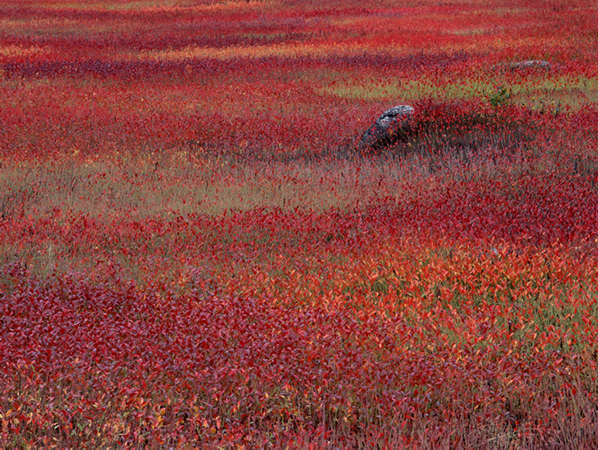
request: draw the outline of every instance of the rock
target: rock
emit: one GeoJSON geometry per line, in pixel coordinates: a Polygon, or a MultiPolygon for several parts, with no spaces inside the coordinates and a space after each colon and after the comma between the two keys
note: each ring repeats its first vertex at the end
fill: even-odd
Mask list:
{"type": "Polygon", "coordinates": [[[550,69],[551,65],[549,62],[541,60],[530,60],[511,64],[510,67],[513,69],[537,69],[535,68],[550,69]]]}
{"type": "Polygon", "coordinates": [[[396,142],[400,140],[404,140],[408,136],[410,129],[409,123],[414,111],[413,107],[406,105],[399,105],[384,112],[371,127],[367,129],[360,141],[360,148],[365,149],[369,148],[372,149],[379,148],[396,142]]]}

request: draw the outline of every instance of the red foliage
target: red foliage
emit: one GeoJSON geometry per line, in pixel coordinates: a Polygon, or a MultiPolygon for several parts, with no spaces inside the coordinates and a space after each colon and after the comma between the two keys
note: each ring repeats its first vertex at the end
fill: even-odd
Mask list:
{"type": "MultiPolygon", "coordinates": [[[[445,5],[424,1],[415,6],[388,6],[385,1],[186,2],[73,2],[21,0],[0,7],[0,170],[24,172],[19,184],[6,175],[0,197],[0,446],[232,446],[463,446],[514,445],[540,447],[596,444],[596,375],[598,330],[595,287],[598,274],[598,162],[596,158],[598,113],[587,97],[596,81],[596,7],[585,1],[496,1],[445,5]],[[80,169],[103,158],[115,163],[173,151],[216,165],[207,184],[244,184],[244,169],[274,183],[273,166],[295,160],[321,163],[306,182],[298,173],[288,175],[290,186],[309,186],[306,196],[351,189],[357,198],[333,209],[255,207],[214,216],[175,211],[139,217],[139,209],[83,214],[74,204],[44,205],[50,195],[27,169],[68,161],[80,169]],[[386,107],[409,100],[415,107],[412,141],[399,143],[385,155],[354,155],[351,144],[386,107]],[[548,104],[533,109],[508,101],[506,85],[526,97],[553,90],[573,100],[567,109],[548,104]],[[526,59],[550,59],[551,69],[514,70],[511,63],[526,59]],[[36,272],[35,259],[52,251],[55,265],[47,278],[36,272]],[[218,169],[224,158],[239,172],[218,169]]],[[[117,181],[140,187],[156,179],[155,191],[175,179],[160,175],[155,162],[152,178],[136,171],[117,181]]],[[[112,174],[90,172],[88,187],[112,174]]]]}

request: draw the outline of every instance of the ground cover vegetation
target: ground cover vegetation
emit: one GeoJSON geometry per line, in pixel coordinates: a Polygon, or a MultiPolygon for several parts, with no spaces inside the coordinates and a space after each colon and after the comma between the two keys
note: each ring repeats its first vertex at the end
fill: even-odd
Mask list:
{"type": "Polygon", "coordinates": [[[598,432],[598,5],[582,0],[253,1],[151,0],[13,0],[0,8],[0,447],[263,447],[596,448],[598,432]],[[415,107],[410,134],[388,148],[356,151],[355,142],[382,112],[400,103],[415,107]],[[530,60],[547,61],[550,66],[518,64],[530,60]]]}

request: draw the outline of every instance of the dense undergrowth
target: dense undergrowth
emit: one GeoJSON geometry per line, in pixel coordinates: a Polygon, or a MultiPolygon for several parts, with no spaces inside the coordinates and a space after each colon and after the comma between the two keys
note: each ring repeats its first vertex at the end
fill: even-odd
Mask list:
{"type": "Polygon", "coordinates": [[[596,108],[596,7],[586,2],[514,1],[401,4],[397,2],[228,2],[178,1],[158,6],[150,2],[77,2],[18,1],[0,8],[0,342],[0,447],[414,448],[592,448],[598,446],[598,310],[598,112],[596,108]],[[393,145],[366,153],[356,148],[361,134],[386,108],[406,102],[416,109],[408,136],[393,145]],[[520,67],[518,61],[549,60],[549,66],[520,67]]]}

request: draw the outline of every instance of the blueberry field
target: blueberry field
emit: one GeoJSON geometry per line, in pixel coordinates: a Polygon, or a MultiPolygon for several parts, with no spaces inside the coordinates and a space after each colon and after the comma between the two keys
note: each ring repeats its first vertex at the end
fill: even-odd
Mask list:
{"type": "Polygon", "coordinates": [[[596,448],[598,438],[598,4],[580,0],[230,0],[10,0],[0,8],[0,448],[507,448],[596,448]],[[376,146],[361,145],[364,134],[384,112],[400,104],[414,108],[401,135],[376,146]]]}

